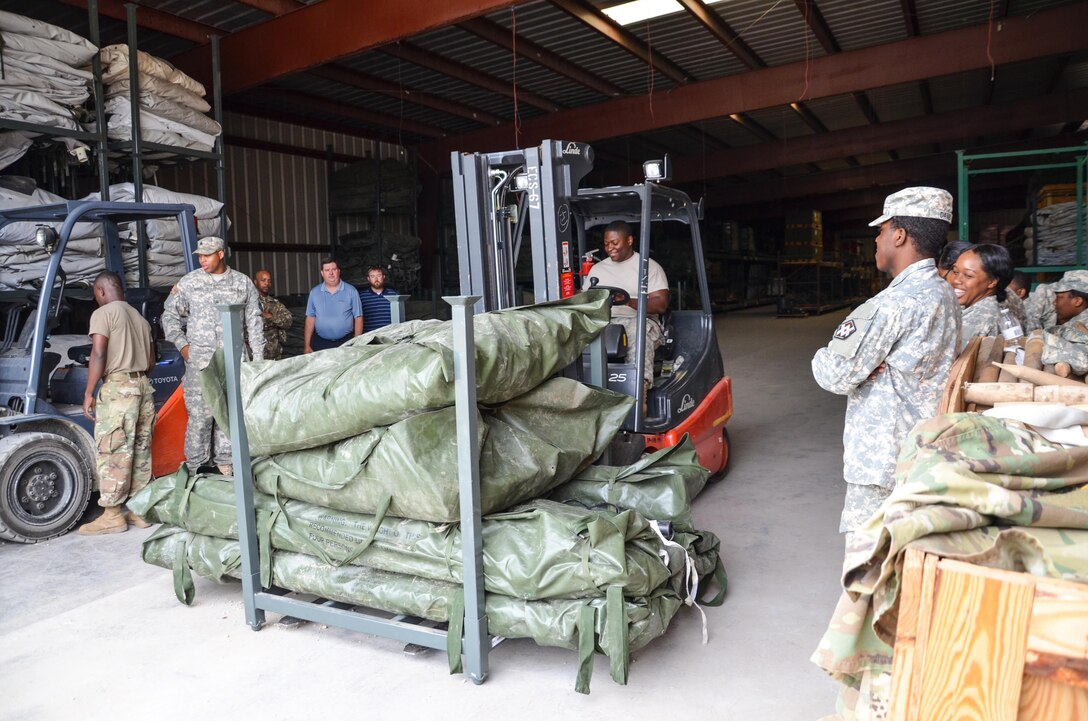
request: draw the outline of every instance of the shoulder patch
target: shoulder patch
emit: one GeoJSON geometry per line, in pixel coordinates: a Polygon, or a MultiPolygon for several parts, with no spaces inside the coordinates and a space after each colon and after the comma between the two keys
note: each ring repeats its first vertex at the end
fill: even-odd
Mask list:
{"type": "Polygon", "coordinates": [[[845,340],[855,333],[857,330],[857,326],[853,319],[847,319],[840,324],[832,336],[838,340],[845,340]]]}

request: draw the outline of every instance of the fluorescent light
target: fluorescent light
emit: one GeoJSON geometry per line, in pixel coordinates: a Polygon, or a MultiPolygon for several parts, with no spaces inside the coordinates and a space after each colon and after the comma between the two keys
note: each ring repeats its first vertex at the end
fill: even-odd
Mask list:
{"type": "MultiPolygon", "coordinates": [[[[624,26],[646,20],[681,12],[684,8],[675,0],[631,0],[628,2],[620,3],[607,8],[603,8],[602,12],[619,24],[624,26]]],[[[705,5],[715,5],[724,0],[704,0],[705,5]]]]}
{"type": "Polygon", "coordinates": [[[682,6],[675,0],[631,0],[631,1],[603,9],[604,13],[620,25],[627,25],[645,20],[679,12],[683,10],[682,6]]]}

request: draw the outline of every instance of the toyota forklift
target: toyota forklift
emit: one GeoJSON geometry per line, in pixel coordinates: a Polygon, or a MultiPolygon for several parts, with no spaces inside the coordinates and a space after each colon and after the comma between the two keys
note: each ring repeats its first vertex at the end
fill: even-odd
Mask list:
{"type": "MultiPolygon", "coordinates": [[[[645,163],[646,182],[634,185],[597,188],[577,187],[593,166],[593,150],[588,144],[547,139],[538,146],[505,152],[451,154],[461,294],[481,296],[477,311],[504,309],[531,301],[539,303],[573,295],[589,273],[594,250],[601,248],[603,229],[614,220],[624,220],[637,230],[637,250],[640,254],[637,338],[626,338],[621,325],[611,323],[602,335],[604,361],[603,386],[637,399],[606,460],[617,465],[631,464],[643,453],[677,445],[686,434],[694,441],[700,463],[716,478],[724,474],[729,458],[727,423],[732,414],[731,379],[725,375],[714,327],[699,228],[702,208],[682,192],[662,184],[668,174],[667,159],[645,163]],[[670,310],[663,315],[664,343],[655,355],[653,383],[646,388],[643,381],[648,260],[654,252],[650,239],[668,235],[670,254],[679,242],[688,245],[693,259],[698,299],[694,307],[682,308],[678,294],[670,292],[670,310]],[[531,297],[519,282],[531,265],[531,297]],[[634,362],[626,362],[628,344],[635,346],[634,362]]],[[[580,363],[566,373],[592,382],[595,359],[589,350],[580,363]]],[[[611,288],[613,306],[626,303],[629,295],[621,289],[611,288]]]]}
{"type": "MultiPolygon", "coordinates": [[[[196,230],[193,205],[88,201],[67,202],[0,211],[0,228],[12,223],[35,223],[35,242],[49,255],[45,274],[37,291],[0,291],[0,314],[4,329],[0,344],[0,539],[31,544],[67,533],[85,513],[96,479],[93,421],[83,416],[82,405],[91,346],[86,332],[89,315],[96,305],[90,287],[69,288],[62,260],[76,224],[100,224],[104,269],[116,272],[125,281],[119,224],[159,218],[174,218],[179,224],[186,271],[195,269],[196,230]]],[[[183,455],[178,434],[184,432],[186,417],[179,387],[185,363],[175,348],[163,338],[158,322],[168,290],[150,288],[146,281],[125,289],[125,299],[151,323],[158,359],[150,374],[157,414],[152,452],[154,466],[177,466],[183,455]]],[[[145,250],[139,245],[140,278],[147,279],[145,250]]]]}

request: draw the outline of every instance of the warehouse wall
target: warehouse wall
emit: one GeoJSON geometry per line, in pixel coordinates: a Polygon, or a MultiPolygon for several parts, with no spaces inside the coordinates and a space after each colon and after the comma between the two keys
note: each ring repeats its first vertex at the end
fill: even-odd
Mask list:
{"type": "MultiPolygon", "coordinates": [[[[318,264],[331,243],[327,201],[328,161],[295,153],[230,145],[230,137],[324,153],[329,144],[336,153],[362,160],[368,157],[394,158],[407,162],[408,152],[400,146],[337,133],[230,113],[223,118],[226,142],[227,213],[232,222],[229,235],[231,266],[251,275],[264,266],[274,274],[276,295],[304,293],[319,281],[318,264]],[[284,251],[245,249],[247,245],[260,243],[314,246],[314,251],[294,248],[284,251]]],[[[178,191],[216,197],[217,185],[214,165],[208,161],[160,167],[150,183],[178,191]]],[[[373,217],[338,217],[336,234],[371,228],[373,217]]],[[[404,233],[412,232],[406,215],[382,219],[382,230],[404,233]]],[[[347,158],[333,164],[334,170],[347,166],[347,158]]]]}

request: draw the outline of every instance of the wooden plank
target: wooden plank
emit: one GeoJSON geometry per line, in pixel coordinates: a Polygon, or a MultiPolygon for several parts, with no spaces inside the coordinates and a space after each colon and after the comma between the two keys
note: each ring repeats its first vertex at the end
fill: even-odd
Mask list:
{"type": "Polygon", "coordinates": [[[1045,677],[1062,683],[1075,685],[1088,690],[1088,589],[1085,585],[1039,578],[1036,588],[1035,601],[1028,634],[1025,673],[1045,677]]]}
{"type": "Polygon", "coordinates": [[[1028,629],[1034,596],[1034,581],[1029,577],[1011,573],[1001,577],[977,572],[979,567],[945,560],[940,564],[932,619],[926,642],[918,716],[926,721],[1015,721],[1018,712],[1028,629]]]}
{"type": "Polygon", "coordinates": [[[914,674],[916,642],[920,610],[923,600],[921,593],[926,553],[909,547],[905,552],[900,582],[901,595],[899,600],[888,715],[889,721],[906,718],[914,674]]]}
{"type": "Polygon", "coordinates": [[[920,721],[920,705],[922,690],[922,676],[926,667],[929,630],[933,611],[933,603],[937,580],[937,570],[940,558],[934,555],[927,555],[924,559],[917,627],[909,701],[903,721],[920,721]]]}
{"type": "Polygon", "coordinates": [[[1022,721],[1083,721],[1088,718],[1088,690],[1075,686],[1066,685],[1047,678],[1025,675],[1022,681],[1021,692],[1017,720],[1022,721]]]}

